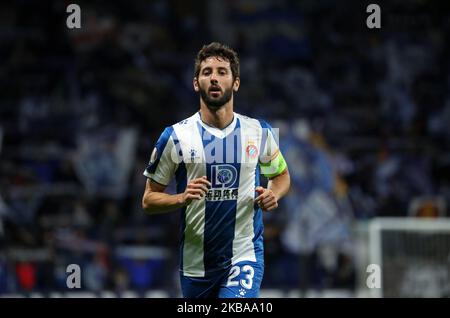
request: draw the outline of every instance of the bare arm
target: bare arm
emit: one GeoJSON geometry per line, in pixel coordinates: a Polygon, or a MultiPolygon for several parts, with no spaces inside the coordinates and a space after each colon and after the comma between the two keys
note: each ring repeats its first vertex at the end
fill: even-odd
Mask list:
{"type": "Polygon", "coordinates": [[[273,191],[277,200],[281,199],[288,191],[290,187],[290,175],[287,167],[282,173],[275,177],[269,180],[268,185],[268,189],[273,191]]]}
{"type": "Polygon", "coordinates": [[[268,211],[273,210],[278,207],[278,202],[288,191],[290,187],[290,177],[289,172],[287,166],[286,169],[280,174],[270,179],[268,183],[267,190],[262,187],[257,187],[256,190],[259,194],[259,195],[255,200],[260,206],[263,210],[268,211]]]}
{"type": "Polygon", "coordinates": [[[142,207],[148,214],[156,214],[163,213],[178,209],[189,204],[193,200],[200,200],[206,193],[210,185],[205,176],[193,180],[189,182],[184,193],[176,194],[170,194],[164,193],[166,187],[151,180],[147,179],[145,191],[142,200],[142,207]]]}

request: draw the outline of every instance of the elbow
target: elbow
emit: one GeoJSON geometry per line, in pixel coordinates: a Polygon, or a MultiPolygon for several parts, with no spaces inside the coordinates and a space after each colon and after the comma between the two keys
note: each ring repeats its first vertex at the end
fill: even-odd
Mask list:
{"type": "Polygon", "coordinates": [[[150,201],[145,195],[142,200],[142,208],[145,212],[150,214],[154,212],[154,210],[152,204],[148,201],[150,201]]]}

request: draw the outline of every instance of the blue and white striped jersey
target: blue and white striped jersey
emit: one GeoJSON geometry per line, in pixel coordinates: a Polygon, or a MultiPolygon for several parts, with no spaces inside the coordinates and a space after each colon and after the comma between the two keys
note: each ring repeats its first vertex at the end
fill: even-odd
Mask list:
{"type": "MultiPolygon", "coordinates": [[[[261,165],[280,155],[276,135],[267,123],[235,113],[232,123],[222,130],[211,127],[203,123],[198,112],[193,116],[165,129],[156,144],[151,156],[150,163],[144,172],[145,176],[163,185],[168,185],[172,178],[176,178],[178,194],[184,192],[187,184],[190,180],[206,175],[212,186],[202,200],[194,200],[186,207],[182,209],[181,216],[180,269],[184,276],[197,277],[206,277],[244,260],[263,263],[263,232],[262,211],[254,204],[255,188],[260,182],[261,165]]],[[[273,172],[264,174],[274,176],[273,172]]]]}

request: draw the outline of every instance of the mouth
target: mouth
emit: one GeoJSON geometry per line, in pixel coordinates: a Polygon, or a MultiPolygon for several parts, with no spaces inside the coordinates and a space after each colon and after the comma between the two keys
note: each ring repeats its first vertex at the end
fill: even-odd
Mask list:
{"type": "Polygon", "coordinates": [[[222,91],[221,92],[221,88],[216,86],[211,86],[213,87],[210,87],[208,91],[209,91],[210,94],[214,97],[218,97],[222,91]]]}

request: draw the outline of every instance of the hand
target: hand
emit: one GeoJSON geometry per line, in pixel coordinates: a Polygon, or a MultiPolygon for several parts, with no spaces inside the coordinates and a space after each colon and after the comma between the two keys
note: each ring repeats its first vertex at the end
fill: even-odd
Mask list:
{"type": "Polygon", "coordinates": [[[193,200],[199,200],[203,197],[205,196],[208,191],[208,188],[211,187],[211,183],[208,181],[206,176],[201,176],[203,177],[197,178],[192,180],[187,184],[185,192],[181,194],[181,201],[180,203],[184,205],[189,205],[192,201],[193,200]]]}
{"type": "Polygon", "coordinates": [[[259,194],[258,196],[255,200],[259,207],[263,209],[265,211],[271,211],[278,207],[278,202],[277,204],[278,199],[273,191],[269,189],[266,189],[260,186],[259,186],[254,190],[259,194]]]}

